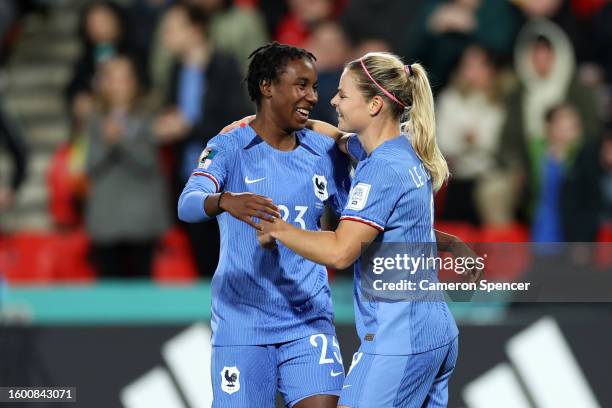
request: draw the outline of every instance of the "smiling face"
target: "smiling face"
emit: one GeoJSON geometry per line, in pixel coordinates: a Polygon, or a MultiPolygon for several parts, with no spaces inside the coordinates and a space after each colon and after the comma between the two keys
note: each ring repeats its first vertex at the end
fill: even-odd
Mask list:
{"type": "Polygon", "coordinates": [[[262,90],[262,95],[269,97],[270,107],[280,127],[290,131],[304,128],[308,120],[310,112],[318,100],[317,83],[317,73],[312,61],[305,59],[295,59],[288,62],[283,72],[279,75],[277,80],[273,81],[268,85],[264,85],[268,90],[262,90]]]}
{"type": "Polygon", "coordinates": [[[345,132],[350,132],[359,133],[366,128],[371,120],[369,113],[370,105],[358,88],[353,74],[349,71],[345,69],[340,80],[337,94],[332,98],[331,103],[336,109],[339,119],[338,128],[345,132]]]}

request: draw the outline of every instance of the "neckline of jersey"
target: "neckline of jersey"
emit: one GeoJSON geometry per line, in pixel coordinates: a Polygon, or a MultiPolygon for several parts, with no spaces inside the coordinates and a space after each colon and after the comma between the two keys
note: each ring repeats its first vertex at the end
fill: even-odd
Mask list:
{"type": "Polygon", "coordinates": [[[249,124],[247,127],[254,136],[260,139],[260,143],[264,145],[267,150],[275,152],[279,154],[290,154],[295,152],[299,150],[302,145],[299,134],[299,131],[295,131],[296,145],[295,149],[285,151],[276,148],[269,144],[262,136],[257,133],[253,127],[249,124]]]}
{"type": "MultiPolygon", "coordinates": [[[[254,137],[259,139],[259,143],[263,144],[266,150],[282,156],[286,156],[292,154],[299,154],[300,150],[319,156],[319,154],[307,144],[303,140],[305,136],[304,133],[305,129],[297,130],[295,131],[296,143],[296,148],[292,150],[286,151],[280,150],[276,148],[271,145],[249,125],[247,127],[249,131],[254,137]]],[[[249,145],[253,142],[251,141],[249,145]]]]}
{"type": "Polygon", "coordinates": [[[376,153],[385,149],[382,148],[385,147],[390,146],[398,141],[402,140],[404,138],[408,140],[409,142],[409,135],[405,133],[400,133],[400,134],[392,138],[385,141],[378,146],[371,152],[367,156],[368,160],[370,158],[376,153]]]}

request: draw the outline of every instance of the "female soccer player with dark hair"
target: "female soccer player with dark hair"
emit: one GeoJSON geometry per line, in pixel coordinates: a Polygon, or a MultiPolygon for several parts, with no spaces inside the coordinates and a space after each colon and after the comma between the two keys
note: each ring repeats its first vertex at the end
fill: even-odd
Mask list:
{"type": "Polygon", "coordinates": [[[288,406],[300,408],[335,408],[345,376],[333,322],[333,314],[329,286],[325,267],[303,258],[287,248],[262,249],[257,242],[255,228],[261,228],[252,219],[279,216],[302,229],[318,230],[325,205],[329,205],[339,213],[349,191],[348,162],[332,139],[304,128],[312,108],[317,101],[317,75],[312,54],[298,48],[273,43],[253,51],[247,77],[248,91],[256,106],[256,116],[249,126],[237,127],[230,134],[211,138],[178,201],[179,218],[188,222],[201,222],[217,216],[221,237],[220,261],[212,281],[212,319],[213,341],[212,374],[214,399],[213,407],[273,408],[277,389],[288,406]]]}
{"type": "Polygon", "coordinates": [[[359,160],[348,201],[335,231],[310,231],[296,228],[280,219],[261,222],[265,234],[313,262],[341,269],[355,263],[355,310],[358,333],[362,342],[347,376],[340,400],[340,407],[446,407],[448,381],[456,362],[458,330],[446,303],[442,301],[382,301],[364,296],[359,258],[363,243],[420,243],[435,242],[433,223],[433,192],[440,187],[448,175],[447,165],[436,144],[433,97],[425,69],[418,64],[405,66],[398,57],[385,53],[370,53],[348,64],[341,78],[338,92],[332,101],[339,114],[339,128],[343,131],[357,133],[358,137],[345,138],[347,149],[359,160]],[[407,109],[411,120],[402,128],[400,120],[407,109]]]}

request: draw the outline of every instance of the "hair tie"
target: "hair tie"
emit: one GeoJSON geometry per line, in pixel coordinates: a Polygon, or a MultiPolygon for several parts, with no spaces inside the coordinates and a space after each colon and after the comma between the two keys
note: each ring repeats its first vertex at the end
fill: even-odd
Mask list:
{"type": "Polygon", "coordinates": [[[409,64],[404,66],[404,70],[405,70],[409,77],[413,75],[413,70],[411,64],[409,64]]]}

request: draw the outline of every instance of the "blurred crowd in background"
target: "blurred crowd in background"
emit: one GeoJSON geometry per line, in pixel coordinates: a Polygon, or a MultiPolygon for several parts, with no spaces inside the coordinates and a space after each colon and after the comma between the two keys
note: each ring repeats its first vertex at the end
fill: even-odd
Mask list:
{"type": "MultiPolygon", "coordinates": [[[[88,238],[88,259],[99,277],[150,276],[155,258],[171,233],[185,236],[198,276],[211,277],[216,266],[219,241],[216,223],[182,225],[176,218],[176,200],[206,142],[228,123],[254,112],[243,82],[251,51],[271,40],[306,48],[316,56],[319,79],[319,102],[310,117],[336,124],[336,113],[329,103],[334,94],[345,63],[370,51],[388,51],[401,55],[406,63],[419,61],[427,68],[436,97],[437,140],[453,175],[436,197],[437,220],[449,229],[460,225],[472,231],[477,242],[479,231],[510,230],[517,233],[509,239],[539,242],[600,241],[612,220],[612,2],[605,0],[363,0],[126,0],[84,2],[78,27],[81,50],[65,88],[65,110],[70,119],[70,132],[54,153],[47,173],[50,215],[57,235],[85,230],[88,238]]],[[[0,213],[13,205],[27,171],[27,137],[16,125],[17,119],[0,114],[0,148],[11,152],[12,170],[0,188],[0,213]]],[[[8,61],[21,19],[29,12],[43,12],[53,2],[4,0],[0,4],[1,61],[8,61]]]]}

